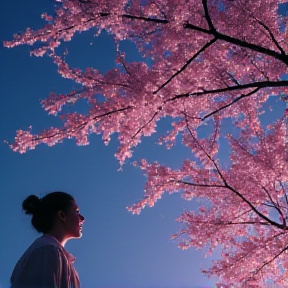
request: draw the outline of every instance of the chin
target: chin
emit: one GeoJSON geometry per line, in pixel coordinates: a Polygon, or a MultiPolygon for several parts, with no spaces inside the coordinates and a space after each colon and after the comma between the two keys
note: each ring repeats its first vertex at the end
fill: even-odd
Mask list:
{"type": "Polygon", "coordinates": [[[79,230],[78,231],[72,234],[72,238],[76,238],[77,239],[82,237],[82,232],[83,231],[79,230]]]}

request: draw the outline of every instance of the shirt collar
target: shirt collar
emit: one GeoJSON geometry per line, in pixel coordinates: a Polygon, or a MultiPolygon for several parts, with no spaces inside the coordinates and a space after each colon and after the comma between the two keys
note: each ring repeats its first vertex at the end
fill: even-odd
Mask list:
{"type": "Polygon", "coordinates": [[[50,235],[45,234],[44,233],[42,237],[46,237],[50,239],[52,239],[56,242],[57,242],[58,245],[57,246],[62,249],[65,255],[69,261],[70,263],[74,263],[76,259],[76,257],[67,251],[56,238],[50,235]]]}

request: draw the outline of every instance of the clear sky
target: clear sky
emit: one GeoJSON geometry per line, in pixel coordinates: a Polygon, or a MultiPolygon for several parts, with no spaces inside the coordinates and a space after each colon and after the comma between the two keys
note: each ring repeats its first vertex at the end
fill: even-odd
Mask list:
{"type": "MultiPolygon", "coordinates": [[[[118,171],[119,165],[113,154],[117,151],[116,135],[108,146],[104,145],[99,136],[92,136],[90,146],[76,147],[74,140],[66,141],[53,147],[42,145],[22,155],[11,151],[3,140],[13,141],[17,129],[27,129],[31,124],[35,133],[45,128],[59,125],[59,119],[47,115],[38,101],[47,97],[50,91],[65,93],[80,87],[71,81],[61,78],[57,73],[57,68],[48,57],[38,58],[29,56],[30,47],[24,46],[8,49],[0,46],[0,156],[1,162],[0,185],[0,232],[0,288],[9,287],[9,278],[15,263],[35,238],[39,236],[30,223],[30,217],[23,214],[21,210],[21,204],[24,198],[31,194],[42,196],[49,192],[59,190],[71,193],[75,198],[85,219],[82,239],[69,241],[65,247],[77,258],[75,265],[84,288],[161,288],[192,288],[213,287],[213,281],[205,278],[200,272],[200,268],[207,268],[211,262],[211,258],[204,259],[204,253],[192,249],[184,251],[178,248],[175,241],[170,240],[170,236],[182,227],[175,220],[183,209],[193,209],[198,205],[194,202],[188,202],[181,199],[179,194],[166,195],[152,208],[147,208],[139,215],[133,215],[124,208],[142,199],[145,178],[139,169],[133,167],[129,161],[124,166],[122,171],[118,171]]],[[[44,12],[53,13],[53,0],[0,0],[0,41],[12,39],[13,33],[24,31],[26,27],[39,28],[45,23],[39,16],[44,12]]],[[[68,45],[69,51],[66,59],[74,67],[84,68],[88,66],[93,66],[104,72],[114,67],[115,48],[111,38],[103,33],[98,39],[91,37],[92,31],[76,35],[68,45]]],[[[135,149],[134,159],[147,158],[150,162],[156,159],[162,163],[177,168],[184,158],[191,156],[188,150],[179,144],[167,152],[163,146],[155,145],[157,135],[143,140],[142,144],[135,149]]],[[[131,43],[125,42],[121,47],[125,50],[129,61],[136,60],[140,57],[131,43]]],[[[169,121],[162,121],[159,125],[159,130],[163,132],[169,127],[169,121]]],[[[85,103],[80,103],[77,108],[86,111],[85,103]]],[[[221,155],[228,160],[227,153],[221,155]]],[[[72,105],[66,111],[73,111],[72,105]]]]}

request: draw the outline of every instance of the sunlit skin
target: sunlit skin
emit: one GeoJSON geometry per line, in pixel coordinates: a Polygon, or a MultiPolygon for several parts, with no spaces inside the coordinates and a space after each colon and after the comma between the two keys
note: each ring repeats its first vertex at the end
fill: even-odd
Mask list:
{"type": "Polygon", "coordinates": [[[63,211],[58,211],[55,220],[53,228],[48,232],[44,235],[48,235],[53,237],[57,239],[61,244],[64,247],[66,243],[69,239],[78,238],[82,237],[82,227],[85,218],[80,214],[80,211],[78,206],[74,200],[72,202],[71,200],[71,205],[68,209],[66,213],[63,211]]]}

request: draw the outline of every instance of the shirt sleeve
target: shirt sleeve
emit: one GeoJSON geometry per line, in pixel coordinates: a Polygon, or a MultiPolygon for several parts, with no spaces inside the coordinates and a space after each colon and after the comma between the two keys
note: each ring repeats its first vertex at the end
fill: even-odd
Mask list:
{"type": "Polygon", "coordinates": [[[25,262],[21,266],[14,280],[11,284],[11,288],[69,288],[68,270],[66,258],[65,257],[60,249],[52,245],[48,245],[34,250],[25,262]]]}

